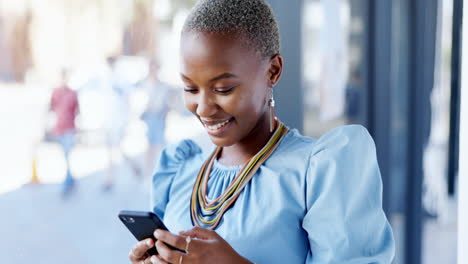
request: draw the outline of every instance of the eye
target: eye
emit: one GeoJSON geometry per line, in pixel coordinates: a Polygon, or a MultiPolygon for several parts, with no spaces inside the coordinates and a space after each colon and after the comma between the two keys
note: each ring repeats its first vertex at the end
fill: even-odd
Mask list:
{"type": "Polygon", "coordinates": [[[230,93],[238,86],[231,86],[233,87],[221,88],[216,88],[215,90],[217,93],[225,95],[230,93]]]}
{"type": "Polygon", "coordinates": [[[194,88],[188,87],[184,87],[184,91],[187,92],[192,93],[196,93],[198,90],[194,88]]]}

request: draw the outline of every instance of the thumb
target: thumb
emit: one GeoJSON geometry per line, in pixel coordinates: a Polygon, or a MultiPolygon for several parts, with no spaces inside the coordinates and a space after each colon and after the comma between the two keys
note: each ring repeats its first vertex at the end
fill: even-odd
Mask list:
{"type": "Polygon", "coordinates": [[[179,234],[181,235],[193,237],[200,239],[206,240],[215,239],[218,237],[217,233],[214,231],[200,227],[195,227],[190,230],[184,231],[180,231],[179,234]]]}

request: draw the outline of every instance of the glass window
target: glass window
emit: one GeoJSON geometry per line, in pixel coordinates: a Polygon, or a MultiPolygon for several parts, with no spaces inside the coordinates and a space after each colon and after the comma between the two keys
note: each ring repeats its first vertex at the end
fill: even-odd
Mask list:
{"type": "Polygon", "coordinates": [[[365,114],[362,83],[362,71],[364,28],[363,5],[362,1],[346,1],[332,0],[328,1],[308,0],[304,2],[303,44],[303,63],[304,99],[305,110],[304,117],[304,133],[309,136],[318,137],[336,126],[354,123],[363,124],[365,114]]]}
{"type": "Polygon", "coordinates": [[[424,152],[423,161],[424,180],[423,185],[423,207],[426,213],[423,228],[423,263],[439,263],[443,262],[456,263],[456,250],[457,246],[456,225],[457,206],[455,200],[449,196],[447,176],[448,168],[448,154],[449,148],[451,76],[452,37],[453,1],[439,1],[436,35],[436,49],[434,79],[434,85],[431,96],[431,124],[429,140],[424,152]]]}

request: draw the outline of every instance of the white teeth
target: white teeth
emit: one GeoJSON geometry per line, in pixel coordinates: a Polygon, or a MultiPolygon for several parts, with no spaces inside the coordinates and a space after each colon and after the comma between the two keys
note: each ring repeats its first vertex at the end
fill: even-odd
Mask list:
{"type": "Polygon", "coordinates": [[[207,129],[208,128],[211,130],[216,130],[222,127],[230,121],[230,119],[227,120],[222,122],[214,125],[210,126],[207,125],[207,129]]]}

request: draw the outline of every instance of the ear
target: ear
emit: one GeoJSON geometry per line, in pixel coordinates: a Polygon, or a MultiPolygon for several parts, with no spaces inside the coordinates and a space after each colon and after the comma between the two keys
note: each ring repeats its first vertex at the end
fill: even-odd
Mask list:
{"type": "Polygon", "coordinates": [[[283,58],[280,54],[276,54],[270,59],[268,73],[268,84],[271,88],[275,86],[279,81],[281,77],[283,68],[283,58]]]}

